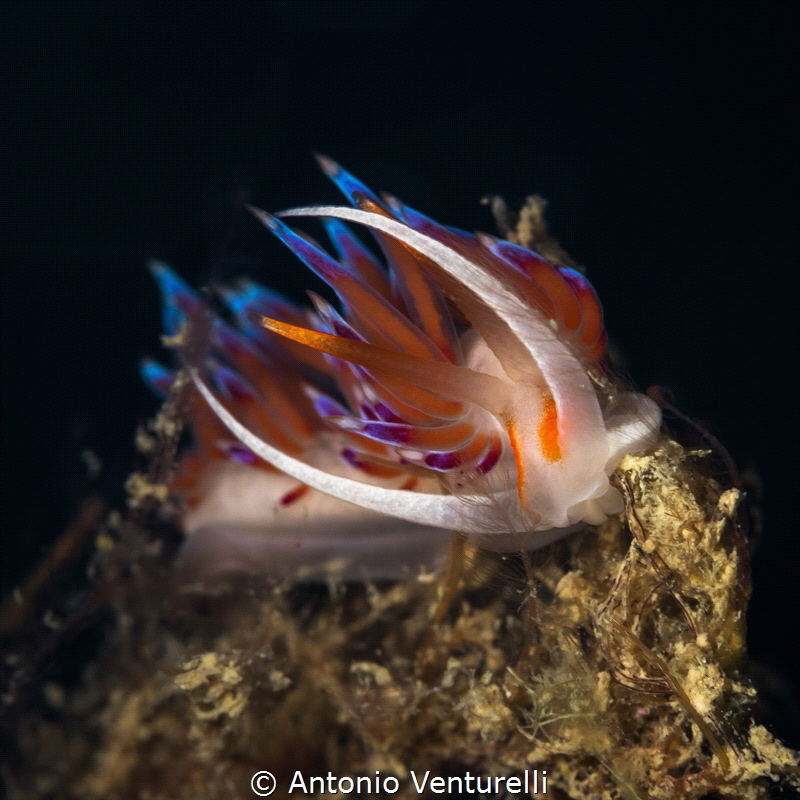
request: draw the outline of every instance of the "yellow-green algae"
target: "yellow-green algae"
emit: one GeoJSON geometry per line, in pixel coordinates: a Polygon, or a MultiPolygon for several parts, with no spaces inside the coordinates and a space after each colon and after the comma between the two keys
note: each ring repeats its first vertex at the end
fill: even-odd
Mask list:
{"type": "MultiPolygon", "coordinates": [[[[432,626],[439,582],[321,588],[278,586],[241,579],[221,580],[213,586],[172,587],[151,546],[140,548],[140,570],[111,596],[116,623],[105,649],[87,667],[81,685],[66,692],[56,684],[44,687],[42,703],[22,715],[15,744],[20,757],[4,773],[11,798],[251,798],[250,775],[269,768],[285,788],[295,771],[352,776],[395,773],[401,780],[397,797],[418,797],[407,773],[513,775],[525,769],[547,769],[549,797],[634,798],[767,797],[770,783],[797,784],[798,757],[749,716],[756,694],[745,673],[744,612],[749,592],[747,549],[735,516],[740,494],[702,475],[703,456],[666,439],[655,453],[626,457],[614,477],[626,497],[626,513],[530,556],[527,577],[521,560],[473,550],[458,595],[442,621],[432,626]],[[536,603],[525,602],[532,585],[536,603]]],[[[129,521],[116,533],[117,547],[98,551],[97,573],[120,568],[113,556],[138,534],[129,521]]]]}

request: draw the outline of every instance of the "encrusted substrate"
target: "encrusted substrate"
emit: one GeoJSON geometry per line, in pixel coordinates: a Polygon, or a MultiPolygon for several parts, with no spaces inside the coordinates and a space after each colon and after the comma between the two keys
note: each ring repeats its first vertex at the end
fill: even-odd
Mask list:
{"type": "MultiPolygon", "coordinates": [[[[408,774],[438,776],[496,776],[547,775],[547,796],[578,798],[766,798],[771,784],[797,785],[797,757],[750,718],[755,692],[745,677],[744,612],[750,589],[746,544],[736,522],[737,490],[722,491],[702,470],[704,456],[667,441],[655,454],[626,457],[614,477],[626,498],[626,514],[532,555],[530,561],[473,550],[458,594],[440,623],[434,624],[439,582],[347,587],[272,586],[236,579],[210,586],[176,587],[152,548],[142,547],[109,598],[116,615],[108,640],[74,688],[47,682],[41,689],[42,702],[24,713],[16,729],[16,755],[4,772],[11,798],[250,798],[252,773],[269,769],[279,782],[274,797],[287,796],[293,776],[397,776],[400,798],[420,796],[408,774]]],[[[98,581],[117,573],[141,530],[127,523],[104,534],[98,581]]]]}

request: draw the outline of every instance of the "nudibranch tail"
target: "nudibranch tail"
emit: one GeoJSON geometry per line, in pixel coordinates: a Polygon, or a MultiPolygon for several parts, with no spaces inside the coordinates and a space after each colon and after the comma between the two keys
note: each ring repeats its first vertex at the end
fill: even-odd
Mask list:
{"type": "MultiPolygon", "coordinates": [[[[593,288],[581,274],[511,242],[442,226],[389,196],[379,197],[328,158],[318,160],[354,207],[316,206],[283,211],[276,217],[253,208],[256,217],[337,293],[340,310],[312,293],[314,311],[306,311],[249,281],[221,291],[237,323],[235,328],[215,319],[209,357],[190,371],[198,391],[192,419],[198,448],[187,456],[181,486],[194,483],[192,501],[206,494],[184,518],[184,528],[255,526],[269,532],[323,528],[335,517],[337,531],[358,526],[355,507],[417,525],[476,534],[537,534],[542,545],[578,522],[597,524],[621,507],[621,496],[608,479],[623,455],[652,445],[661,419],[656,404],[638,393],[607,394],[594,377],[606,349],[602,310],[593,288]],[[310,238],[292,229],[284,220],[303,216],[321,218],[339,260],[310,238]],[[266,463],[259,498],[245,497],[235,477],[252,468],[256,457],[266,463]],[[347,225],[360,225],[372,232],[388,264],[388,271],[347,225]],[[208,469],[198,471],[199,455],[208,459],[208,469]]],[[[153,269],[165,296],[165,328],[172,334],[201,308],[197,296],[164,266],[153,269]]],[[[143,369],[147,382],[163,393],[171,374],[149,363],[143,369]]]]}

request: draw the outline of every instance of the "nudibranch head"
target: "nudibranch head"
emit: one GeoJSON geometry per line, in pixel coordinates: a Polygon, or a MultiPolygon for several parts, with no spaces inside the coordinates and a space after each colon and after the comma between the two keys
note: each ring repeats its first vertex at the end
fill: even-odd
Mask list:
{"type": "MultiPolygon", "coordinates": [[[[520,245],[440,225],[389,196],[379,197],[332,161],[321,157],[320,163],[353,206],[316,206],[284,211],[276,217],[253,208],[254,215],[338,294],[340,311],[312,293],[314,310],[304,310],[254,283],[243,283],[222,293],[236,320],[236,328],[214,319],[208,358],[189,367],[198,392],[192,418],[197,448],[184,456],[175,486],[186,497],[186,531],[262,529],[267,537],[278,538],[290,529],[324,540],[331,553],[342,537],[355,536],[364,543],[373,529],[424,538],[432,530],[525,535],[526,546],[545,544],[579,523],[597,524],[622,508],[622,498],[608,478],[624,455],[651,447],[658,434],[661,413],[644,394],[608,390],[602,367],[606,341],[600,304],[590,284],[578,271],[548,261],[520,245]],[[300,217],[321,217],[338,258],[334,258],[308,236],[295,231],[283,220],[300,217]],[[346,222],[369,228],[388,262],[388,269],[354,236],[346,222]]],[[[196,295],[165,267],[154,268],[165,298],[167,332],[172,334],[201,308],[196,295]]],[[[170,373],[148,364],[145,379],[161,391],[170,383],[170,373]]]]}

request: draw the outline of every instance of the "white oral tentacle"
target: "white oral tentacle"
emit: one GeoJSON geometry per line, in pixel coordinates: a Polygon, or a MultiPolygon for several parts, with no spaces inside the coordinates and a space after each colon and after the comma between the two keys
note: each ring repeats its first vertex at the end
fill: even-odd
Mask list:
{"type": "MultiPolygon", "coordinates": [[[[455,495],[439,495],[378,487],[327,473],[288,455],[266,443],[241,424],[219,402],[193,368],[189,372],[195,385],[217,416],[234,435],[257,455],[281,471],[317,490],[357,506],[411,522],[473,534],[504,532],[508,530],[509,509],[519,505],[516,496],[512,491],[500,492],[493,496],[471,495],[463,498],[455,495]]],[[[521,519],[519,530],[525,529],[521,519]]]]}

